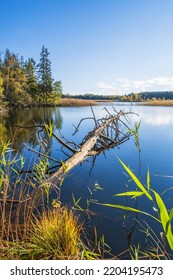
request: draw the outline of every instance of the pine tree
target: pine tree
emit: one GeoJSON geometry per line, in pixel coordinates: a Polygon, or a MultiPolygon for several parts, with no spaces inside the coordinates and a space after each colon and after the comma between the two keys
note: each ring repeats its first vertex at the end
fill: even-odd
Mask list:
{"type": "Polygon", "coordinates": [[[43,45],[40,55],[40,62],[38,65],[39,82],[40,94],[41,98],[43,101],[47,101],[49,98],[51,94],[53,89],[52,86],[53,78],[52,80],[51,67],[51,62],[49,59],[49,53],[47,49],[43,45]]]}
{"type": "Polygon", "coordinates": [[[29,58],[25,63],[24,67],[24,71],[25,71],[27,81],[26,84],[26,89],[27,93],[31,96],[33,100],[37,100],[38,98],[38,83],[36,75],[36,63],[33,58],[29,58]]]}

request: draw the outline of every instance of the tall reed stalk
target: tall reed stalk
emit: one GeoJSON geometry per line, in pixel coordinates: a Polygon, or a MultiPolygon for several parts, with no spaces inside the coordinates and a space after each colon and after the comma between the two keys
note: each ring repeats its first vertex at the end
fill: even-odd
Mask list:
{"type": "Polygon", "coordinates": [[[100,256],[94,250],[90,250],[86,244],[82,241],[81,236],[83,232],[83,227],[72,208],[70,211],[67,206],[62,207],[58,196],[56,200],[49,201],[49,187],[44,183],[46,176],[46,169],[47,161],[40,159],[34,166],[34,171],[31,178],[29,175],[23,175],[22,172],[25,162],[23,156],[14,155],[11,143],[7,142],[0,147],[0,259],[87,259],[94,259],[100,256]]]}

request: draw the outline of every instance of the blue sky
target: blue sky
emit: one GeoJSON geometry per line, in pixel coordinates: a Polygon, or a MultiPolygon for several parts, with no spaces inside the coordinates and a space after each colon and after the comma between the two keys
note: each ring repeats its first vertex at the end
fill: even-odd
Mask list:
{"type": "Polygon", "coordinates": [[[137,92],[155,90],[173,90],[173,0],[31,0],[27,1],[21,0],[5,0],[1,2],[0,11],[0,51],[4,52],[6,48],[27,58],[32,56],[38,63],[42,44],[49,49],[52,66],[52,72],[54,80],[61,80],[63,85],[64,93],[77,94],[91,93],[108,94],[126,94],[132,92],[137,92]]]}

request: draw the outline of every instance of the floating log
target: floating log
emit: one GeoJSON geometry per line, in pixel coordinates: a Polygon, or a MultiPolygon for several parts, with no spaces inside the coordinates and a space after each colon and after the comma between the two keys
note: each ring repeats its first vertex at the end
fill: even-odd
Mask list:
{"type": "MultiPolygon", "coordinates": [[[[105,108],[106,116],[100,119],[97,119],[91,106],[93,117],[85,118],[81,119],[75,130],[74,134],[76,134],[78,131],[82,122],[89,119],[94,121],[94,128],[85,136],[80,144],[75,143],[67,140],[61,135],[61,138],[53,132],[52,128],[50,129],[48,123],[41,126],[36,126],[24,127],[27,128],[39,127],[42,129],[57,140],[61,145],[72,154],[63,162],[59,161],[59,169],[49,176],[49,178],[42,183],[34,192],[37,197],[40,191],[45,186],[49,187],[49,189],[52,187],[58,187],[62,185],[63,180],[69,171],[79,164],[80,164],[84,161],[89,157],[95,157],[99,154],[104,152],[109,149],[119,145],[128,140],[131,135],[129,127],[129,121],[128,116],[131,112],[126,113],[122,111],[117,112],[114,108],[114,114],[112,114],[105,108]]],[[[25,145],[28,149],[42,157],[44,157],[44,154],[28,147],[25,145]]],[[[53,161],[58,162],[58,160],[45,155],[45,157],[53,161]]],[[[20,128],[23,126],[16,126],[20,128]]]]}
{"type": "MultiPolygon", "coordinates": [[[[63,162],[61,167],[53,174],[47,179],[45,183],[50,183],[54,185],[62,184],[61,183],[63,179],[70,170],[91,156],[95,156],[115,146],[119,145],[129,139],[130,133],[127,126],[124,122],[119,119],[127,114],[121,111],[114,115],[109,115],[106,119],[96,120],[94,115],[95,126],[94,130],[89,132],[80,145],[80,149],[73,154],[70,158],[63,162]],[[119,122],[123,122],[123,124],[126,128],[127,132],[125,134],[119,130],[119,122]],[[108,135],[111,134],[111,136],[108,135]]],[[[61,139],[61,144],[63,144],[62,141],[61,139]]],[[[78,131],[78,126],[77,129],[78,131]]]]}

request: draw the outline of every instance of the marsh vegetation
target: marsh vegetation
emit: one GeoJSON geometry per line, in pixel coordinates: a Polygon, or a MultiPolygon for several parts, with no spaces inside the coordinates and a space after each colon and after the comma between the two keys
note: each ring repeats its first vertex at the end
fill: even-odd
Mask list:
{"type": "MultiPolygon", "coordinates": [[[[70,153],[63,149],[51,135],[51,130],[65,140],[69,139],[73,143],[80,144],[83,136],[92,130],[94,118],[91,109],[85,107],[77,109],[71,108],[36,108],[19,110],[1,116],[1,126],[4,130],[1,134],[1,182],[0,206],[1,224],[1,258],[20,259],[83,259],[110,258],[119,259],[126,258],[167,259],[171,258],[172,248],[172,218],[171,160],[169,156],[171,151],[171,137],[163,138],[168,135],[167,124],[161,124],[161,131],[158,122],[168,121],[161,116],[162,111],[167,117],[172,114],[169,107],[157,110],[156,106],[152,111],[154,115],[150,118],[151,111],[149,107],[136,107],[131,108],[138,114],[130,115],[131,123],[127,130],[132,136],[126,143],[104,151],[104,155],[100,153],[94,161],[89,158],[65,175],[65,179],[51,191],[46,181],[59,168],[59,164],[64,165],[64,171],[67,171],[65,163],[70,153]],[[80,131],[72,136],[81,118],[87,119],[81,123],[80,131]],[[52,129],[42,130],[42,125],[53,123],[52,129]],[[68,233],[68,228],[61,226],[68,225],[69,218],[69,224],[74,225],[74,230],[68,233]],[[44,238],[39,236],[39,232],[43,231],[41,227],[45,229],[44,238]],[[59,237],[56,232],[58,227],[62,228],[58,232],[63,234],[59,237]],[[163,165],[156,164],[162,156],[163,165]],[[26,123],[23,118],[26,113],[29,119],[26,123]],[[60,243],[62,249],[58,249],[56,242],[60,243]],[[51,236],[60,241],[52,242],[51,236]],[[60,162],[51,161],[51,157],[57,161],[60,156],[60,162]],[[160,150],[161,142],[166,144],[160,150]],[[163,155],[157,154],[157,147],[163,155]],[[153,121],[157,124],[153,131],[153,121]],[[39,185],[39,198],[36,190],[39,185]],[[65,231],[67,236],[66,240],[60,239],[65,237],[65,231]],[[9,137],[14,140],[8,142],[9,137]],[[150,173],[146,170],[150,166],[150,173]],[[55,223],[58,217],[59,224],[55,223]],[[73,239],[70,233],[74,232],[73,239]],[[117,159],[116,155],[120,158],[121,162],[117,159]],[[88,121],[88,116],[93,119],[88,121]],[[70,246],[70,240],[74,241],[70,246]],[[28,130],[27,126],[33,127],[28,130]],[[50,157],[46,159],[43,155],[50,157]],[[45,243],[48,249],[46,252],[45,243]],[[34,149],[37,153],[33,154],[34,149]]],[[[95,106],[94,111],[96,119],[103,119],[103,106],[95,106]]],[[[107,110],[111,112],[111,105],[106,105],[107,110]]],[[[169,122],[169,132],[173,123],[169,122]]],[[[127,111],[130,107],[123,107],[127,111]]],[[[115,109],[119,111],[119,106],[115,109]]]]}

